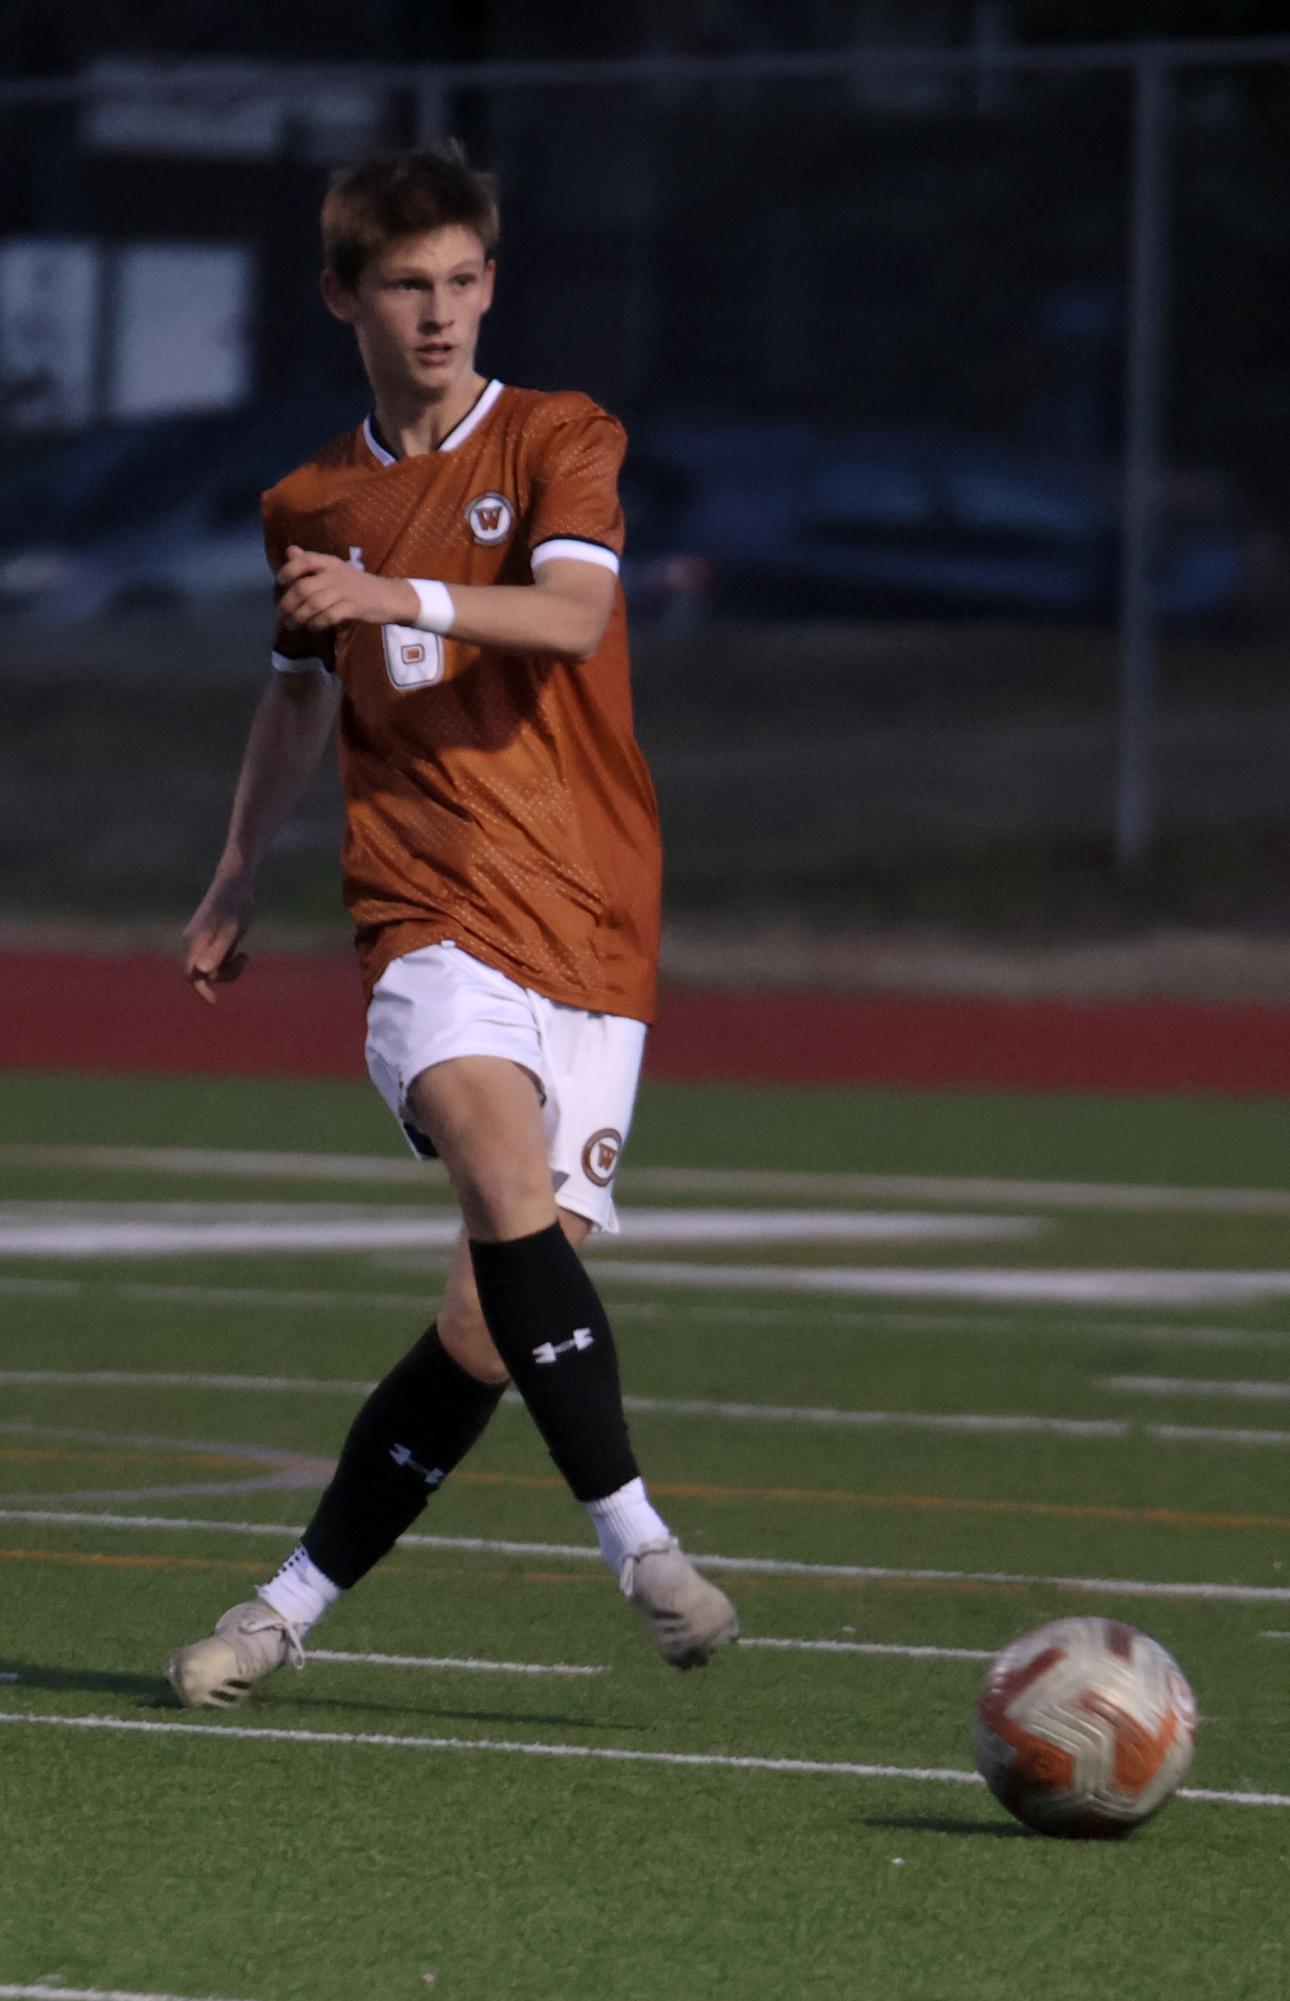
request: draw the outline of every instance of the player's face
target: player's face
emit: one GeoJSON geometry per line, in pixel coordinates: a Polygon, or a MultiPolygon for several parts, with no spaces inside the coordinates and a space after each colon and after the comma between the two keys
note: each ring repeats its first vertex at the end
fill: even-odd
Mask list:
{"type": "Polygon", "coordinates": [[[324,292],[331,311],[354,328],[367,374],[379,395],[411,396],[433,403],[473,371],[480,321],[492,302],[494,267],[473,231],[455,226],[402,240],[388,247],[365,266],[354,292],[338,284],[331,272],[324,275],[324,292]]]}

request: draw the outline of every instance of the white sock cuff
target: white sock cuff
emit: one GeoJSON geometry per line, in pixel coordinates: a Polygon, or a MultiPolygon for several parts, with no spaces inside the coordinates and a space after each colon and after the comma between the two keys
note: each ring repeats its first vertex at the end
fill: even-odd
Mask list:
{"type": "Polygon", "coordinates": [[[298,1545],[273,1578],[256,1593],[292,1624],[302,1635],[307,1633],[342,1595],[342,1590],[313,1563],[303,1545],[298,1545]]]}
{"type": "Polygon", "coordinates": [[[609,1495],[585,1505],[596,1532],[604,1559],[617,1576],[625,1559],[650,1544],[667,1541],[669,1534],[668,1527],[650,1502],[643,1480],[637,1477],[609,1495]]]}

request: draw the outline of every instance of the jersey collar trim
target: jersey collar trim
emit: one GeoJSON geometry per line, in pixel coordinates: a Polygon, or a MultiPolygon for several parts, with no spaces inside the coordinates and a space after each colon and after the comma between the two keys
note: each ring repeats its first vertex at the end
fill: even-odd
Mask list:
{"type": "MultiPolygon", "coordinates": [[[[440,453],[454,450],[470,436],[488,414],[502,393],[504,385],[499,379],[491,379],[468,411],[444,437],[437,448],[440,453]]],[[[362,432],[365,444],[376,460],[383,466],[395,464],[399,461],[377,437],[372,415],[364,418],[362,432]]]]}
{"type": "Polygon", "coordinates": [[[465,440],[479,425],[491,410],[501,394],[504,386],[500,380],[494,379],[488,382],[472,407],[444,438],[438,448],[440,452],[452,451],[465,440]]]}

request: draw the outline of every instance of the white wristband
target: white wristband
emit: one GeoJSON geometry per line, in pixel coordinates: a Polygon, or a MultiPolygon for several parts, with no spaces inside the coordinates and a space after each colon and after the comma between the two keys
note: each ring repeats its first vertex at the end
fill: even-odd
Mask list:
{"type": "Polygon", "coordinates": [[[420,607],[419,614],[413,623],[416,629],[439,635],[450,634],[455,614],[452,597],[447,587],[441,581],[412,578],[409,581],[418,598],[420,607]]]}

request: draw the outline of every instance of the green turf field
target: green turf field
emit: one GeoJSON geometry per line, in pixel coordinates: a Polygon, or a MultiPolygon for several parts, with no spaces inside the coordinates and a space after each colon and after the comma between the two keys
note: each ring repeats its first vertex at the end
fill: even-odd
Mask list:
{"type": "Polygon", "coordinates": [[[382,1107],[360,1086],[65,1079],[5,1078],[0,1109],[0,1667],[0,1997],[73,1993],[254,2001],[686,2001],[864,1997],[864,2001],[1086,2001],[1088,1993],[1272,2001],[1290,1995],[1290,1749],[1285,1693],[1290,1635],[1290,1258],[1290,1109],[1224,1103],[649,1089],[619,1196],[647,1216],[595,1262],[618,1329],[640,1460],[671,1523],[739,1601],[746,1640],[832,1644],[742,1647],[702,1674],[679,1676],[657,1661],[598,1561],[521,1408],[508,1406],[405,1544],[313,1636],[329,1652],[230,1717],[181,1715],[160,1678],[167,1654],[274,1569],[309,1507],[360,1393],[426,1324],[443,1253],[408,1241],[400,1216],[445,1198],[433,1175],[403,1165],[382,1107]],[[1041,1618],[1101,1609],[1148,1629],[1178,1654],[1204,1718],[1189,1788],[1243,1799],[1183,1798],[1127,1845],[1066,1845],[1025,1835],[970,1778],[970,1716],[986,1655],[1041,1618]],[[287,1249],[282,1234],[304,1223],[356,1247],[287,1249]]]}

